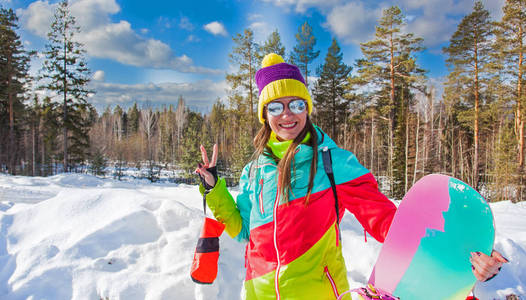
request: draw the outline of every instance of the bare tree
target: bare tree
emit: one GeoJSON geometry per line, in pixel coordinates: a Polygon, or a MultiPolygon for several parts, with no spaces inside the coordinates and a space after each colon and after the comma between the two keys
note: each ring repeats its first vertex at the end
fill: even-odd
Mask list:
{"type": "Polygon", "coordinates": [[[149,169],[149,178],[152,182],[155,181],[154,170],[155,166],[154,161],[155,161],[153,139],[157,123],[157,119],[156,114],[151,107],[147,107],[140,111],[140,118],[141,116],[140,125],[141,129],[144,134],[146,138],[146,151],[149,169]]]}

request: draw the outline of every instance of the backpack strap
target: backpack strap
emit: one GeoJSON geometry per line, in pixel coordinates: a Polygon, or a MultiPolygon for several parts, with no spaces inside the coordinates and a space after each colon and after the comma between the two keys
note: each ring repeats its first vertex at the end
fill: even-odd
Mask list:
{"type": "Polygon", "coordinates": [[[340,221],[339,212],[339,206],[336,187],[333,171],[332,166],[332,158],[331,153],[327,146],[326,146],[322,148],[322,158],[324,166],[324,169],[329,179],[333,193],[334,199],[335,199],[336,223],[338,238],[337,240],[341,240],[341,234],[339,225],[340,221]]]}

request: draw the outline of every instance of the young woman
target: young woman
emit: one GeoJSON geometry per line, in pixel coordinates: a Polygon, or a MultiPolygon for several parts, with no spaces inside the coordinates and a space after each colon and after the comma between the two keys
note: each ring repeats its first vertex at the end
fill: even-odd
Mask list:
{"type": "MultiPolygon", "coordinates": [[[[245,258],[246,276],[245,285],[246,299],[336,299],[349,288],[346,269],[342,254],[338,225],[346,209],[354,214],[367,232],[380,242],[384,241],[396,209],[394,204],[379,192],[376,180],[370,172],[360,164],[351,152],[341,149],[320,129],[312,124],[309,116],[312,111],[312,101],[300,71],[296,66],[285,63],[279,55],[269,54],[263,60],[262,67],[256,74],[256,80],[259,90],[258,116],[262,126],[254,141],[255,149],[254,159],[245,166],[240,179],[240,192],[235,202],[228,191],[224,180],[216,176],[217,147],[215,145],[212,158],[209,162],[205,149],[201,147],[203,162],[196,170],[205,183],[199,187],[206,196],[206,200],[216,219],[225,224],[227,233],[237,240],[247,242],[245,258]],[[336,205],[330,182],[324,168],[321,153],[326,150],[330,150],[338,200],[336,205]]],[[[491,258],[483,254],[473,256],[474,275],[481,281],[494,275],[505,260],[495,251],[491,258]]]]}

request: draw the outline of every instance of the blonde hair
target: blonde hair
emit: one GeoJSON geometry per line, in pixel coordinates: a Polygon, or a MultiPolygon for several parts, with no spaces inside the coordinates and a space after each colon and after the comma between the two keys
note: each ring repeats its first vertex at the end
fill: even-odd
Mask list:
{"type": "Polygon", "coordinates": [[[308,204],[314,183],[314,179],[317,169],[317,159],[318,155],[317,138],[317,133],[308,115],[304,129],[295,138],[281,159],[274,155],[272,151],[267,144],[269,140],[272,130],[266,118],[265,121],[255,137],[253,142],[255,149],[253,156],[253,160],[256,161],[260,155],[265,155],[272,158],[276,161],[280,176],[278,178],[278,186],[281,188],[277,191],[288,203],[289,199],[289,194],[292,189],[291,185],[292,171],[295,173],[295,169],[294,154],[295,156],[297,146],[301,143],[307,134],[310,133],[310,139],[306,144],[312,147],[313,153],[311,164],[308,187],[307,193],[305,199],[305,204],[308,204]],[[291,170],[291,166],[294,166],[294,170],[291,170]]]}

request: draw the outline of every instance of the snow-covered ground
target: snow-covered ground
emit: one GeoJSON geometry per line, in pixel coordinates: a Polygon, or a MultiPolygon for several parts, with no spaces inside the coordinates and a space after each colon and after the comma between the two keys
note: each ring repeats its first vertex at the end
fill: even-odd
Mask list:
{"type": "MultiPolygon", "coordinates": [[[[0,299],[213,299],[239,299],[244,275],[244,246],[230,239],[226,234],[221,237],[218,280],[212,285],[197,285],[190,280],[189,271],[202,220],[202,200],[196,186],[169,184],[152,184],[146,181],[121,182],[87,175],[67,174],[47,178],[35,177],[17,177],[0,175],[0,299]]],[[[502,252],[511,262],[503,267],[501,274],[490,282],[477,284],[475,292],[480,299],[505,299],[505,295],[514,293],[526,300],[526,203],[499,202],[491,205],[495,216],[497,231],[495,248],[502,252]]],[[[370,237],[365,244],[362,227],[348,213],[342,223],[342,235],[349,280],[352,287],[363,286],[367,280],[381,246],[370,237]]]]}

